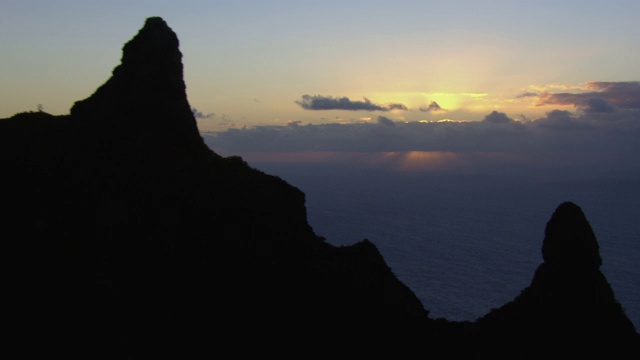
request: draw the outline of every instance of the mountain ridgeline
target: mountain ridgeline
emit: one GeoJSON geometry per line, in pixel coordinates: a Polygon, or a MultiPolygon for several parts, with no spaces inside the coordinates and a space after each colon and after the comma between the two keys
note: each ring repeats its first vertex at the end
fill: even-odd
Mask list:
{"type": "Polygon", "coordinates": [[[597,355],[620,358],[640,358],[640,336],[627,318],[602,272],[597,240],[580,208],[571,202],[560,204],[548,223],[542,249],[544,261],[520,296],[474,321],[458,322],[431,318],[415,294],[394,275],[374,244],[365,239],[351,246],[338,247],[328,243],[307,224],[304,193],[278,177],[253,169],[238,156],[222,157],[210,150],[203,142],[186,96],[179,40],[163,19],[152,16],[124,47],[121,64],[114,68],[112,76],[89,97],[74,104],[68,115],[55,116],[42,112],[24,112],[0,121],[0,158],[2,169],[3,224],[9,276],[6,291],[12,323],[20,340],[33,344],[51,343],[49,350],[71,352],[88,345],[87,358],[185,358],[186,351],[200,351],[212,356],[232,340],[251,345],[260,340],[274,344],[303,338],[306,345],[330,350],[342,334],[375,336],[376,341],[356,345],[361,354],[383,347],[417,350],[421,355],[446,354],[446,358],[539,358],[550,354],[597,355]]]}

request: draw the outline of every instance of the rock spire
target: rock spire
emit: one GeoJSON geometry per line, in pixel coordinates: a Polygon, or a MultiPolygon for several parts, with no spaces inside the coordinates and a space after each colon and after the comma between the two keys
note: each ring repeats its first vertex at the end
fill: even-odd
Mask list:
{"type": "Polygon", "coordinates": [[[570,202],[564,202],[558,206],[547,224],[542,249],[543,258],[546,263],[551,266],[583,266],[595,270],[599,268],[602,262],[599,252],[599,247],[596,238],[588,221],[579,206],[570,202]]]}
{"type": "Polygon", "coordinates": [[[115,67],[112,73],[112,77],[96,90],[89,98],[76,102],[71,109],[71,116],[85,122],[99,123],[103,130],[113,129],[118,133],[136,134],[143,132],[170,133],[174,137],[199,137],[197,125],[186,96],[186,88],[183,78],[182,54],[179,49],[178,37],[161,17],[149,17],[142,28],[131,40],[124,45],[121,64],[115,67]]]}

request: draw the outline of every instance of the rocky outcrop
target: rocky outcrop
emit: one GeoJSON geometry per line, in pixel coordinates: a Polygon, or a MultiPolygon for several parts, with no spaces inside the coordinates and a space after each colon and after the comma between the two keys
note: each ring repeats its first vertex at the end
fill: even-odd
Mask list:
{"type": "Polygon", "coordinates": [[[458,323],[431,319],[413,292],[396,278],[373,243],[365,240],[348,247],[335,247],[314,233],[307,222],[304,193],[281,179],[249,167],[240,157],[221,157],[204,146],[186,97],[178,38],[161,18],[149,18],[138,34],[124,46],[121,64],[114,69],[112,77],[87,99],[75,103],[69,115],[55,117],[41,112],[20,114],[0,121],[0,154],[3,224],[9,281],[5,288],[15,330],[30,345],[37,343],[50,354],[59,349],[65,356],[90,346],[81,358],[189,358],[188,349],[199,349],[213,356],[230,341],[250,343],[267,339],[271,345],[302,338],[308,347],[334,351],[348,345],[363,354],[378,354],[379,349],[410,350],[426,355],[445,353],[447,358],[512,357],[511,346],[519,346],[521,358],[535,358],[557,348],[573,352],[577,347],[605,355],[604,341],[637,356],[637,334],[621,309],[599,268],[601,261],[596,240],[580,208],[571,203],[561,204],[549,223],[543,245],[544,263],[539,267],[530,286],[515,300],[473,322],[458,323]],[[368,344],[335,342],[336,337],[368,334],[368,344]]]}
{"type": "MultiPolygon", "coordinates": [[[[481,317],[477,322],[481,336],[483,347],[492,349],[490,353],[501,348],[500,344],[507,343],[516,348],[527,349],[526,358],[548,357],[548,349],[554,349],[565,356],[591,356],[611,358],[627,358],[628,354],[637,352],[639,337],[614,295],[613,290],[600,270],[602,261],[595,236],[588,221],[579,206],[569,201],[559,205],[547,224],[542,249],[544,262],[537,269],[530,285],[513,301],[481,317]]],[[[505,356],[511,348],[505,347],[505,356]]]]}

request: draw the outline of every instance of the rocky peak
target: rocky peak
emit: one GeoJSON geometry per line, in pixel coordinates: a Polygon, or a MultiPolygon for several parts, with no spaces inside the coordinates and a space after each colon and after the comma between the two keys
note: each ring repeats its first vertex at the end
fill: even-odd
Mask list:
{"type": "Polygon", "coordinates": [[[579,206],[570,202],[564,202],[558,206],[548,223],[545,232],[545,237],[543,242],[542,251],[544,261],[551,266],[573,267],[588,268],[595,270],[599,268],[602,262],[599,252],[599,247],[596,238],[588,221],[579,206]]]}
{"type": "Polygon", "coordinates": [[[110,128],[119,133],[124,125],[128,134],[152,131],[164,133],[169,133],[173,136],[199,137],[197,125],[186,96],[186,88],[183,78],[182,54],[179,49],[178,37],[161,17],[149,17],[142,28],[129,42],[124,45],[121,64],[114,68],[111,78],[94,92],[89,98],[76,102],[71,110],[71,116],[83,122],[99,123],[106,131],[110,128]]]}

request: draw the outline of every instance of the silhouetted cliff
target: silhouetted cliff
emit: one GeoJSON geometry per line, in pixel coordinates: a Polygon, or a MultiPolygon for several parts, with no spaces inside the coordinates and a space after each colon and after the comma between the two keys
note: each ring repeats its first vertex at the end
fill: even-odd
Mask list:
{"type": "Polygon", "coordinates": [[[307,345],[331,349],[334,335],[377,334],[368,345],[350,344],[369,354],[381,347],[419,349],[426,355],[439,351],[465,358],[506,355],[504,338],[523,347],[520,354],[541,354],[556,346],[562,350],[580,343],[583,349],[606,350],[600,343],[616,337],[615,347],[638,355],[638,335],[622,311],[599,267],[598,244],[578,206],[563,203],[551,219],[543,245],[544,261],[530,285],[518,298],[475,322],[456,323],[430,317],[414,293],[396,278],[373,243],[366,240],[344,248],[328,244],[308,226],[303,192],[279,178],[251,168],[240,157],[221,157],[206,147],[199,133],[186,96],[178,38],[161,18],[148,18],[139,33],[123,47],[122,63],[114,69],[112,77],[85,100],[76,102],[67,116],[54,116],[41,112],[25,112],[0,121],[0,164],[2,171],[3,225],[9,280],[6,290],[15,335],[29,344],[48,342],[47,352],[63,351],[67,354],[89,345],[85,358],[185,358],[185,351],[198,349],[214,354],[230,340],[251,343],[261,339],[277,345],[279,337],[304,338],[307,345]],[[568,332],[586,341],[567,342],[563,340],[568,332]]]}

